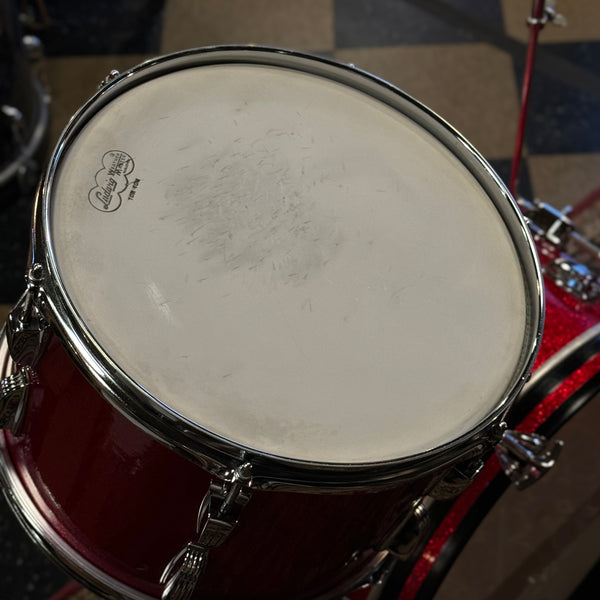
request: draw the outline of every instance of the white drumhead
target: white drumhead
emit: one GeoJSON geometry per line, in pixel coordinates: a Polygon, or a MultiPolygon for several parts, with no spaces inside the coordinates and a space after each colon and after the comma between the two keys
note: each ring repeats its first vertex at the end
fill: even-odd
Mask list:
{"type": "Polygon", "coordinates": [[[442,445],[471,430],[497,406],[515,373],[524,343],[527,301],[521,265],[508,229],[485,191],[455,155],[408,116],[365,93],[328,78],[291,69],[255,64],[214,64],[181,69],[141,83],[116,96],[89,118],[60,160],[51,188],[50,233],[56,268],[70,302],[97,343],[125,374],[160,402],[200,428],[242,446],[292,459],[333,463],[365,463],[409,456],[442,445]]]}

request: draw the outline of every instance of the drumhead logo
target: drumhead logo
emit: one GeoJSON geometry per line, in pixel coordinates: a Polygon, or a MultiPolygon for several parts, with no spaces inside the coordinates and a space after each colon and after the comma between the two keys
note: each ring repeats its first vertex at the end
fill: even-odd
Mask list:
{"type": "MultiPolygon", "coordinates": [[[[96,173],[95,178],[96,186],[90,190],[88,197],[89,201],[93,207],[102,212],[114,212],[121,206],[122,200],[122,195],[130,184],[128,177],[133,171],[135,166],[132,157],[120,150],[112,150],[105,153],[102,158],[102,168],[96,173]]],[[[140,181],[136,179],[133,183],[133,188],[136,188],[140,181]]],[[[128,196],[133,198],[134,190],[128,196]]]]}

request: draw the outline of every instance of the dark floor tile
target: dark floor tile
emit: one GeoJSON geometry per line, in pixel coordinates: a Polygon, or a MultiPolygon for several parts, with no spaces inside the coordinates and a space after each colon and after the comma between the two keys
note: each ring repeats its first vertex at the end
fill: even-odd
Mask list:
{"type": "Polygon", "coordinates": [[[21,195],[15,197],[3,198],[0,206],[0,303],[14,303],[23,292],[25,287],[25,282],[24,278],[28,256],[33,197],[21,195]]]}
{"type": "Polygon", "coordinates": [[[483,2],[476,0],[336,0],[335,7],[336,47],[378,46],[404,44],[448,43],[480,41],[488,39],[484,29],[490,26],[501,30],[503,21],[500,0],[487,0],[483,2]]]}
{"type": "Polygon", "coordinates": [[[114,2],[110,0],[97,0],[92,3],[86,3],[84,9],[78,0],[46,0],[49,26],[38,34],[42,39],[47,54],[52,56],[65,55],[82,55],[128,53],[159,53],[162,30],[162,19],[165,0],[130,0],[126,2],[114,2]]]}
{"type": "Polygon", "coordinates": [[[0,538],[2,542],[0,546],[0,597],[7,600],[46,600],[59,589],[69,580],[68,576],[58,569],[33,543],[21,527],[7,505],[4,498],[0,493],[0,538]]]}
{"type": "MultiPolygon", "coordinates": [[[[546,60],[556,57],[561,63],[555,72],[547,68],[535,70],[533,79],[526,137],[526,144],[532,154],[600,152],[600,93],[591,87],[584,77],[586,72],[595,79],[600,77],[600,41],[592,43],[572,43],[544,45],[543,50],[546,60]],[[577,70],[572,73],[567,72],[569,63],[577,70]]],[[[522,81],[523,71],[521,66],[516,66],[518,80],[522,81]]]]}
{"type": "MultiPolygon", "coordinates": [[[[545,154],[528,156],[528,165],[533,189],[537,197],[557,208],[562,209],[568,206],[576,207],[586,203],[589,197],[597,197],[600,189],[600,153],[589,153],[571,154],[545,154]]],[[[598,205],[594,202],[596,206],[594,212],[598,212],[598,205]]]]}
{"type": "Polygon", "coordinates": [[[568,600],[588,600],[595,597],[600,589],[600,561],[598,561],[585,578],[569,598],[568,600]]]}
{"type": "MultiPolygon", "coordinates": [[[[533,198],[533,194],[530,176],[527,161],[522,159],[519,171],[519,176],[517,186],[517,194],[529,200],[533,198]]],[[[513,159],[498,159],[489,161],[491,165],[508,188],[509,185],[513,159]]]]}

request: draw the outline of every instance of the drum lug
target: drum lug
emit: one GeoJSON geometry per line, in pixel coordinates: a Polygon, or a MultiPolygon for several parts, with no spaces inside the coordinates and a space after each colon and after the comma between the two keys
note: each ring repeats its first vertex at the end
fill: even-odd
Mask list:
{"type": "Polygon", "coordinates": [[[28,367],[24,367],[14,374],[0,380],[0,429],[9,429],[17,436],[20,432],[21,426],[27,400],[29,386],[36,381],[35,373],[28,367]]]}
{"type": "Polygon", "coordinates": [[[226,473],[223,481],[211,480],[210,486],[201,503],[197,519],[198,540],[189,543],[169,562],[162,575],[160,581],[165,586],[161,600],[190,600],[205,570],[210,549],[222,545],[237,524],[242,510],[249,501],[251,494],[251,463],[245,463],[226,473]]]}
{"type": "Polygon", "coordinates": [[[391,556],[396,560],[405,561],[410,559],[417,551],[422,543],[427,537],[431,529],[432,522],[431,521],[430,509],[435,500],[429,495],[414,502],[411,511],[394,537],[393,543],[389,545],[388,549],[391,556]]]}
{"type": "Polygon", "coordinates": [[[474,480],[483,468],[484,463],[481,457],[481,449],[474,458],[467,459],[462,461],[453,467],[447,475],[438,483],[434,487],[429,494],[436,500],[444,501],[454,498],[461,494],[474,480]]]}
{"type": "Polygon", "coordinates": [[[545,273],[560,287],[564,289],[571,294],[584,301],[592,301],[597,299],[600,295],[600,286],[598,282],[597,277],[587,266],[568,257],[562,256],[549,263],[544,269],[545,273]]]}
{"type": "MultiPolygon", "coordinates": [[[[394,570],[399,562],[405,562],[418,555],[424,543],[429,538],[433,524],[430,513],[430,509],[434,503],[434,499],[428,495],[412,502],[412,508],[406,516],[394,530],[391,535],[386,538],[377,549],[386,551],[386,555],[376,568],[357,584],[352,591],[367,587],[371,588],[367,600],[375,600],[379,598],[390,575],[394,570]]],[[[344,596],[339,600],[350,600],[349,596],[344,596]]]]}
{"type": "Polygon", "coordinates": [[[38,307],[41,290],[40,286],[43,279],[43,268],[38,264],[33,264],[29,270],[27,277],[28,289],[8,316],[6,331],[11,356],[15,363],[31,367],[35,367],[44,351],[50,336],[50,326],[38,307]]]}
{"type": "Polygon", "coordinates": [[[435,484],[428,492],[426,496],[414,502],[408,515],[383,545],[396,560],[405,561],[413,557],[430,533],[432,525],[430,511],[435,502],[449,500],[458,496],[470,485],[483,468],[482,449],[480,445],[473,449],[457,464],[452,467],[445,475],[443,479],[435,484]]]}
{"type": "Polygon", "coordinates": [[[549,259],[543,266],[544,274],[557,285],[576,298],[585,302],[596,301],[600,296],[600,285],[596,268],[600,254],[600,248],[577,232],[574,223],[569,217],[570,207],[560,210],[537,199],[531,202],[521,198],[519,203],[527,217],[529,227],[540,245],[540,252],[549,259]],[[576,254],[576,259],[569,253],[572,249],[576,254]],[[593,268],[587,265],[593,263],[593,268]]]}
{"type": "Polygon", "coordinates": [[[564,248],[569,240],[575,228],[573,221],[568,217],[569,208],[562,211],[557,209],[551,205],[536,199],[531,202],[521,198],[519,201],[521,207],[529,219],[530,228],[535,235],[545,239],[548,242],[557,248],[564,248]]]}
{"type": "Polygon", "coordinates": [[[528,434],[512,430],[506,430],[501,440],[496,446],[496,455],[504,472],[520,491],[526,488],[537,481],[554,466],[563,445],[561,440],[556,441],[548,440],[543,436],[534,433],[528,434]]]}
{"type": "Polygon", "coordinates": [[[101,90],[112,82],[120,76],[120,72],[117,70],[112,69],[109,73],[99,84],[98,86],[98,90],[101,90]]]}

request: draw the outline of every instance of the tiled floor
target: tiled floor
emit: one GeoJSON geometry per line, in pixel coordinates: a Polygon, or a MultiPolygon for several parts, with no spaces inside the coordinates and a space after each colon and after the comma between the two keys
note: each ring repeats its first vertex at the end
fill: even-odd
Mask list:
{"type": "MultiPolygon", "coordinates": [[[[293,2],[274,0],[209,0],[203,2],[140,0],[116,7],[107,2],[95,3],[91,10],[80,11],[76,2],[47,1],[50,24],[39,32],[47,48],[47,74],[52,93],[51,148],[67,121],[111,68],[125,70],[150,56],[196,46],[233,43],[251,43],[288,47],[326,55],[372,72],[392,82],[435,110],[468,138],[505,177],[512,157],[519,102],[519,91],[527,40],[523,3],[518,0],[430,0],[418,2],[414,0],[304,0],[293,2]]],[[[542,32],[520,192],[526,196],[536,195],[558,206],[574,203],[600,185],[597,165],[600,153],[600,47],[599,8],[593,3],[563,0],[561,6],[570,21],[567,28],[549,26],[542,32]]],[[[27,210],[29,198],[4,208],[0,214],[0,228],[8,233],[0,241],[0,256],[7,257],[0,265],[0,302],[12,303],[21,291],[26,249],[27,210]]]]}
{"type": "MultiPolygon", "coordinates": [[[[508,176],[518,115],[519,95],[528,32],[524,23],[530,3],[522,0],[235,0],[133,0],[123,3],[101,0],[86,4],[73,0],[45,0],[48,17],[37,30],[47,51],[46,70],[52,96],[52,120],[50,136],[52,148],[68,119],[112,68],[124,70],[150,56],[191,47],[215,44],[248,43],[281,46],[325,55],[375,73],[423,101],[465,134],[504,177],[508,176]]],[[[520,192],[527,197],[536,196],[559,207],[575,203],[600,186],[600,3],[580,0],[560,0],[558,8],[568,16],[569,26],[565,29],[549,26],[542,32],[538,68],[535,76],[520,192]]],[[[20,600],[44,600],[64,580],[39,557],[3,508],[0,520],[0,590],[12,590],[5,597],[20,600]]],[[[0,200],[0,319],[21,293],[26,260],[32,195],[18,197],[4,193],[0,200]]]]}

